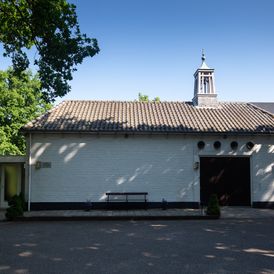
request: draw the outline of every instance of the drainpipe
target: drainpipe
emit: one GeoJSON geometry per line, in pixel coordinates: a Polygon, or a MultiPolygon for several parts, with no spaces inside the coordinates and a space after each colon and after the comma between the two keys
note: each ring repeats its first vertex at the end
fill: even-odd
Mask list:
{"type": "Polygon", "coordinates": [[[32,172],[31,166],[32,158],[31,152],[32,142],[32,137],[30,132],[29,137],[29,151],[28,168],[28,211],[30,211],[31,197],[31,182],[32,176],[31,172],[32,172]]]}

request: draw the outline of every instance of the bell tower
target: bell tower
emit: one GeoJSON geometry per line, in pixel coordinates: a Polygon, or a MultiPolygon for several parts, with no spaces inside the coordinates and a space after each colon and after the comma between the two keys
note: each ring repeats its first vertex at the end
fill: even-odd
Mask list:
{"type": "Polygon", "coordinates": [[[204,49],[202,52],[202,63],[200,67],[198,68],[194,74],[194,96],[192,100],[194,106],[203,107],[217,107],[218,102],[217,101],[217,96],[215,88],[214,73],[214,69],[209,68],[205,62],[206,57],[205,59],[204,49]]]}

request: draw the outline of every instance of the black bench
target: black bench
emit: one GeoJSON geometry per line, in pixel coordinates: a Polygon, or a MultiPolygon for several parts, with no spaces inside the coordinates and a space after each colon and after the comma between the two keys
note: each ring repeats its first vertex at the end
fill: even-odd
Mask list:
{"type": "Polygon", "coordinates": [[[146,210],[147,206],[147,198],[148,192],[107,192],[106,194],[107,198],[106,200],[109,208],[110,203],[114,202],[117,203],[117,202],[126,203],[127,208],[127,210],[129,206],[129,202],[144,202],[144,206],[146,210]],[[136,196],[138,196],[138,199],[136,199],[136,196]],[[134,199],[132,199],[133,197],[134,199]],[[134,197],[135,195],[135,198],[134,197]]]}

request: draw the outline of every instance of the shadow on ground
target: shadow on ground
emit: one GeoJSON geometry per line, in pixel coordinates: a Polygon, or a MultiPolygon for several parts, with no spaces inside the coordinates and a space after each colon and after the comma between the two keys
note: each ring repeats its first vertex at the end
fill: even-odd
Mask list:
{"type": "Polygon", "coordinates": [[[178,221],[136,221],[82,222],[60,222],[0,223],[1,236],[0,241],[1,256],[0,261],[0,273],[229,273],[274,273],[274,221],[270,219],[245,219],[243,220],[178,221]]]}

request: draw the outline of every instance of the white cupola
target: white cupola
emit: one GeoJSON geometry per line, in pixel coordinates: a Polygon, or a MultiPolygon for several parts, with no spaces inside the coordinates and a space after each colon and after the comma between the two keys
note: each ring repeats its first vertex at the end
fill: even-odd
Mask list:
{"type": "Polygon", "coordinates": [[[205,62],[205,55],[203,50],[202,52],[202,63],[200,67],[198,68],[194,74],[194,96],[192,100],[194,106],[203,107],[216,107],[218,102],[217,101],[217,96],[215,88],[214,73],[214,69],[209,68],[205,62]]]}

